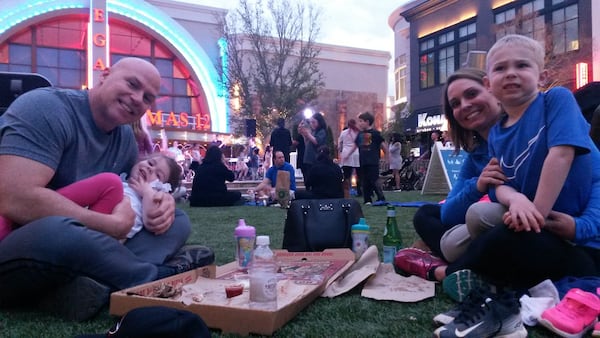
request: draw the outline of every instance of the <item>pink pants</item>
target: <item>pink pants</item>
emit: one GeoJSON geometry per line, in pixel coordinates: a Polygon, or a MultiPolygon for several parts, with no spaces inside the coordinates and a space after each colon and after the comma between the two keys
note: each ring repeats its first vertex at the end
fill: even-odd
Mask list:
{"type": "MultiPolygon", "coordinates": [[[[122,200],[124,195],[123,188],[123,184],[119,176],[113,173],[101,173],[73,183],[57,190],[60,194],[83,207],[87,207],[91,210],[107,214],[111,213],[115,206],[122,200]]],[[[0,241],[8,235],[13,229],[13,222],[6,217],[0,216],[0,241]]]]}

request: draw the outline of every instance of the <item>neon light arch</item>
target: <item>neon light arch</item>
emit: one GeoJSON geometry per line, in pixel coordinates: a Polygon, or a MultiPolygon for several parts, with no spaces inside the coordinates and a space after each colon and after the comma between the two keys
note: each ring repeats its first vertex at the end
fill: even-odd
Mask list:
{"type": "MultiPolygon", "coordinates": [[[[210,112],[212,132],[228,133],[228,124],[227,97],[219,95],[219,77],[210,58],[190,34],[174,20],[156,8],[143,2],[133,0],[123,4],[117,0],[107,0],[107,10],[111,12],[130,19],[156,32],[183,57],[199,80],[202,85],[210,112]]],[[[77,9],[89,9],[89,1],[77,0],[38,0],[20,4],[14,3],[2,5],[3,9],[0,13],[0,36],[21,23],[41,15],[46,15],[52,12],[77,9]]]]}

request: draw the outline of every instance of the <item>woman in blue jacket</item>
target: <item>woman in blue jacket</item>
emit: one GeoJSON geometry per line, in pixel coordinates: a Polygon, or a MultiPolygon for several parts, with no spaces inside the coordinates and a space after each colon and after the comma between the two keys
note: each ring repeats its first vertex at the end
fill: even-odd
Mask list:
{"type": "Polygon", "coordinates": [[[467,209],[485,195],[489,184],[501,184],[505,179],[495,159],[490,159],[487,150],[487,136],[490,129],[501,116],[502,110],[497,101],[483,85],[484,72],[472,69],[461,69],[449,77],[444,95],[444,108],[455,146],[464,148],[469,154],[463,165],[459,179],[443,204],[421,207],[415,215],[414,225],[417,232],[434,253],[453,262],[447,264],[425,253],[410,248],[395,261],[400,265],[409,268],[407,272],[432,280],[443,280],[447,275],[462,269],[470,269],[498,284],[506,284],[518,287],[530,287],[546,279],[556,280],[566,276],[600,276],[600,160],[593,161],[592,193],[585,211],[577,217],[552,211],[546,221],[542,232],[515,232],[504,226],[493,227],[473,240],[468,239],[463,243],[449,241],[443,237],[456,230],[455,226],[464,224],[467,209]],[[450,85],[454,86],[455,95],[448,95],[450,85]],[[457,247],[458,257],[448,257],[457,247]],[[440,248],[440,239],[443,244],[440,248]]]}

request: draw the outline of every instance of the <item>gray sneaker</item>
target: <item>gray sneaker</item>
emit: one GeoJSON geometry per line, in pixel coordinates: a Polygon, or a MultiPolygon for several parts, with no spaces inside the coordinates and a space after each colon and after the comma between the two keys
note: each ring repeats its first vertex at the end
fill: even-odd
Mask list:
{"type": "Polygon", "coordinates": [[[485,300],[491,293],[490,291],[484,288],[475,288],[467,295],[463,301],[459,303],[453,308],[448,311],[439,314],[434,317],[433,320],[436,324],[441,325],[445,325],[451,323],[459,314],[475,305],[476,306],[482,304],[485,300]]]}
{"type": "Polygon", "coordinates": [[[208,265],[213,264],[215,259],[214,252],[208,247],[200,245],[185,245],[170,259],[165,264],[166,266],[174,268],[174,269],[177,274],[208,265]]]}
{"type": "Polygon", "coordinates": [[[443,338],[468,338],[491,337],[516,338],[523,338],[527,337],[527,331],[523,325],[520,315],[519,302],[514,293],[509,292],[490,298],[486,298],[481,304],[473,303],[467,308],[462,309],[462,312],[451,322],[441,327],[434,331],[434,337],[443,338]]]}
{"type": "Polygon", "coordinates": [[[77,276],[68,283],[60,287],[41,300],[39,304],[39,309],[45,312],[54,313],[66,319],[81,322],[92,318],[105,306],[109,303],[110,288],[88,277],[82,276],[77,276]]]}

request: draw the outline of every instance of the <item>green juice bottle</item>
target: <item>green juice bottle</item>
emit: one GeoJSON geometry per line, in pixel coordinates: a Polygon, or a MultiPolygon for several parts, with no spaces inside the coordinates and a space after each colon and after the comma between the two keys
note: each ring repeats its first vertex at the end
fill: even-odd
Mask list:
{"type": "Polygon", "coordinates": [[[402,248],[402,242],[400,232],[399,232],[396,220],[396,213],[394,205],[387,205],[387,219],[383,237],[383,263],[393,263],[396,252],[402,248]]]}

